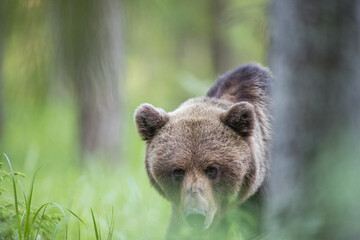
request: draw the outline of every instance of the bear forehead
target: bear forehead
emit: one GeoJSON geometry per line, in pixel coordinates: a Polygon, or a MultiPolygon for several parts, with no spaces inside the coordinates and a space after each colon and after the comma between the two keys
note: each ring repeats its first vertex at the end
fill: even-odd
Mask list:
{"type": "Polygon", "coordinates": [[[238,134],[223,123],[220,119],[221,114],[225,113],[230,108],[232,104],[220,100],[216,100],[209,98],[195,98],[187,101],[174,111],[169,113],[169,120],[167,123],[159,133],[159,138],[169,142],[182,144],[189,149],[192,149],[200,146],[216,148],[216,146],[225,146],[235,141],[241,140],[241,138],[238,134]]]}
{"type": "Polygon", "coordinates": [[[219,121],[220,114],[224,113],[227,109],[228,110],[233,104],[225,100],[216,99],[205,97],[201,97],[197,98],[194,98],[187,101],[182,104],[174,111],[169,113],[170,120],[174,122],[174,121],[182,119],[187,120],[193,121],[199,119],[199,120],[203,119],[219,121]]]}
{"type": "MultiPolygon", "coordinates": [[[[204,169],[210,165],[217,165],[223,167],[223,169],[232,168],[238,169],[241,165],[245,164],[250,155],[250,151],[246,141],[239,138],[235,134],[229,133],[230,129],[222,131],[220,127],[212,131],[203,131],[196,127],[192,133],[180,131],[180,134],[175,134],[171,131],[161,134],[156,139],[156,141],[152,142],[147,153],[150,167],[153,171],[155,166],[158,169],[163,169],[160,171],[171,171],[176,168],[182,168],[186,170],[195,169],[199,170],[204,169]]],[[[189,129],[193,129],[189,126],[194,124],[187,122],[189,129]]],[[[185,124],[183,120],[180,124],[185,124]]],[[[207,127],[211,126],[210,122],[207,127]]]]}
{"type": "Polygon", "coordinates": [[[218,109],[206,110],[197,109],[196,104],[189,107],[192,109],[185,109],[186,114],[178,114],[182,112],[175,112],[179,115],[170,115],[169,121],[158,133],[151,143],[148,150],[154,160],[159,161],[177,164],[180,162],[184,164],[191,163],[205,164],[205,165],[213,163],[221,164],[224,160],[229,161],[237,159],[243,154],[247,152],[248,148],[246,141],[231,129],[223,124],[220,120],[219,116],[224,110],[218,109]]]}

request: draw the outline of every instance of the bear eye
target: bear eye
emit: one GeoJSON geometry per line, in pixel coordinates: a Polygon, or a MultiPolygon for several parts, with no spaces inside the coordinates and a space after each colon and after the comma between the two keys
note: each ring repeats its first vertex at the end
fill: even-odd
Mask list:
{"type": "Polygon", "coordinates": [[[215,166],[210,166],[206,168],[205,172],[208,178],[211,179],[215,179],[217,176],[218,172],[218,168],[215,166]]]}
{"type": "Polygon", "coordinates": [[[176,181],[180,181],[184,178],[185,172],[183,169],[179,168],[178,168],[173,171],[173,175],[176,181]]]}

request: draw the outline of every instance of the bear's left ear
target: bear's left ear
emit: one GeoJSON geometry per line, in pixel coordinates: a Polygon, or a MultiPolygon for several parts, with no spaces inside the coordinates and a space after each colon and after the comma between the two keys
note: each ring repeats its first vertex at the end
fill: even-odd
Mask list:
{"type": "Polygon", "coordinates": [[[137,128],[137,130],[143,140],[149,140],[153,137],[154,137],[158,130],[161,128],[168,122],[169,118],[166,112],[160,108],[156,108],[152,105],[147,103],[143,104],[142,104],[136,109],[135,114],[135,121],[137,128]]]}
{"type": "Polygon", "coordinates": [[[231,128],[236,132],[242,136],[247,137],[251,135],[253,131],[254,127],[255,117],[254,106],[251,104],[247,102],[240,102],[235,104],[228,110],[228,111],[220,115],[220,119],[223,123],[231,128]]]}

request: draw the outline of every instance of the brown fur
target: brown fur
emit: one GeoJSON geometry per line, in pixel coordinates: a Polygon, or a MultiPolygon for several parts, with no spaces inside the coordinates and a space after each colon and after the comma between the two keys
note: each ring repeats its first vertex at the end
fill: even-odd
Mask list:
{"type": "Polygon", "coordinates": [[[148,104],[141,105],[136,111],[135,118],[139,133],[143,139],[147,140],[146,155],[146,169],[152,185],[157,189],[160,194],[172,202],[177,222],[190,222],[192,216],[204,216],[202,227],[208,228],[220,222],[225,212],[230,199],[236,199],[240,202],[244,201],[257,191],[263,182],[266,175],[269,158],[270,138],[269,89],[271,75],[267,69],[257,65],[249,64],[238,68],[221,76],[217,82],[209,91],[207,96],[188,100],[173,112],[167,113],[148,104]]]}

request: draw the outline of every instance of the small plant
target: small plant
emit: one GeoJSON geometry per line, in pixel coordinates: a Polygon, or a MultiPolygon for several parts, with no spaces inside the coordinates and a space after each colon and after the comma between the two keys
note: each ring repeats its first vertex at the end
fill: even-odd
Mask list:
{"type": "MultiPolygon", "coordinates": [[[[10,173],[2,169],[2,164],[0,161],[0,183],[5,179],[10,178],[13,189],[13,201],[5,199],[2,193],[6,191],[5,189],[0,189],[0,203],[2,202],[5,204],[0,204],[0,239],[19,239],[23,240],[32,239],[53,239],[57,237],[59,230],[62,226],[63,218],[65,222],[65,239],[67,239],[67,216],[63,208],[56,203],[52,202],[46,203],[37,208],[32,205],[35,178],[39,169],[37,170],[32,179],[29,193],[27,196],[20,180],[16,179],[16,175],[25,176],[25,175],[14,171],[7,155],[3,153],[0,159],[1,161],[3,157],[6,159],[10,169],[10,173]],[[51,207],[55,207],[60,210],[61,214],[53,214],[49,215],[44,212],[51,207]],[[18,183],[23,194],[23,201],[19,201],[17,186],[18,183]]],[[[75,213],[67,209],[67,210],[81,222],[84,223],[75,213]]]]}
{"type": "MultiPolygon", "coordinates": [[[[28,195],[26,195],[23,185],[17,176],[25,177],[24,174],[14,171],[7,155],[3,153],[0,158],[0,186],[3,181],[7,181],[12,184],[13,196],[12,198],[6,198],[4,193],[8,191],[6,189],[0,188],[0,239],[16,239],[20,240],[37,239],[68,239],[68,219],[67,212],[78,220],[78,223],[87,226],[79,216],[69,209],[65,209],[55,202],[49,202],[42,205],[38,208],[32,205],[35,180],[37,174],[40,168],[37,170],[32,179],[28,195]],[[10,172],[6,171],[2,169],[3,163],[1,162],[4,157],[6,159],[10,169],[10,172]],[[60,214],[47,214],[46,211],[52,207],[57,208],[60,212],[60,214]],[[19,201],[18,190],[19,185],[23,196],[23,200],[19,201]]],[[[111,216],[109,220],[107,217],[108,231],[107,240],[111,240],[113,236],[115,221],[114,209],[112,208],[111,216]]],[[[90,210],[94,228],[95,240],[101,240],[102,238],[100,227],[91,208],[90,210]]],[[[79,225],[78,230],[79,228],[77,239],[81,239],[79,225]]]]}

